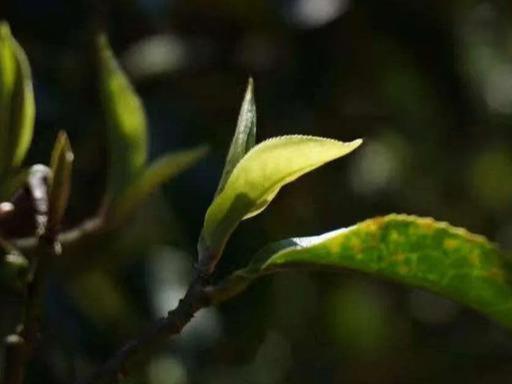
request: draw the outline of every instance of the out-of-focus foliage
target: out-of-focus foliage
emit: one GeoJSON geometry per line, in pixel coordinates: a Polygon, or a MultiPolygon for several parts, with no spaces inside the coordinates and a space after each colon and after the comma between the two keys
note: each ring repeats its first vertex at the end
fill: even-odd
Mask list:
{"type": "Polygon", "coordinates": [[[23,50],[12,35],[8,24],[0,21],[0,153],[0,180],[2,180],[2,193],[6,192],[8,180],[21,164],[29,148],[33,134],[35,114],[35,106],[30,66],[23,50]]]}
{"type": "Polygon", "coordinates": [[[99,60],[100,86],[104,111],[106,115],[110,157],[106,197],[106,218],[111,226],[123,223],[133,211],[135,207],[143,201],[162,184],[197,162],[206,152],[206,148],[198,148],[175,154],[169,154],[161,157],[147,167],[146,165],[148,146],[147,141],[148,131],[146,115],[142,103],[125,74],[116,60],[105,35],[99,35],[97,39],[97,48],[99,60]]]}
{"type": "Polygon", "coordinates": [[[147,125],[146,118],[142,103],[114,57],[106,37],[102,34],[98,39],[98,54],[101,80],[100,81],[103,104],[107,118],[110,158],[108,189],[111,200],[123,192],[139,176],[146,162],[147,154],[147,125]]]}
{"type": "Polygon", "coordinates": [[[54,234],[58,229],[64,216],[66,210],[71,189],[71,180],[72,168],[74,157],[69,140],[65,132],[60,132],[56,140],[52,153],[50,163],[50,168],[52,172],[52,177],[49,192],[49,201],[48,224],[54,234]]]}

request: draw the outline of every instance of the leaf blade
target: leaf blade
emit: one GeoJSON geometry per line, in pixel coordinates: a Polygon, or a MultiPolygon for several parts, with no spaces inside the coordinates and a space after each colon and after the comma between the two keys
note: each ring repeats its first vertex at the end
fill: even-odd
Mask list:
{"type": "Polygon", "coordinates": [[[0,158],[0,172],[4,174],[9,173],[14,168],[19,167],[24,159],[32,141],[35,118],[35,101],[30,66],[26,54],[12,35],[9,26],[6,22],[0,22],[0,158]]]}
{"type": "Polygon", "coordinates": [[[245,94],[239,114],[237,125],[226,159],[223,171],[216,194],[217,195],[222,191],[229,177],[236,166],[249,150],[253,148],[255,144],[256,132],[256,124],[257,120],[256,113],[256,108],[254,96],[254,83],[251,77],[249,79],[245,94]]]}
{"type": "Polygon", "coordinates": [[[65,213],[67,206],[71,189],[71,178],[74,156],[67,134],[62,130],[58,135],[52,152],[50,166],[52,173],[52,177],[49,192],[49,203],[48,226],[49,230],[55,233],[60,225],[65,213]]]}
{"type": "Polygon", "coordinates": [[[137,177],[142,170],[147,160],[147,121],[143,105],[135,90],[117,61],[105,35],[100,35],[97,39],[97,47],[99,60],[100,82],[100,88],[102,96],[103,107],[106,113],[110,154],[110,166],[108,180],[108,192],[111,198],[123,192],[126,187],[137,177]]]}
{"type": "MultiPolygon", "coordinates": [[[[283,270],[308,267],[334,269],[352,269],[395,281],[411,286],[426,289],[464,304],[483,313],[507,326],[512,328],[512,286],[509,281],[512,274],[511,260],[504,255],[492,244],[483,237],[432,219],[405,215],[391,215],[367,220],[348,228],[345,228],[319,236],[286,240],[273,245],[261,251],[250,266],[235,273],[230,279],[243,289],[251,281],[263,275],[283,270]]],[[[228,295],[229,291],[218,294],[228,295]]]]}
{"type": "Polygon", "coordinates": [[[361,144],[361,139],[347,143],[320,137],[294,135],[279,137],[262,142],[253,148],[236,166],[228,180],[223,191],[214,200],[207,211],[200,240],[199,248],[200,257],[199,264],[200,268],[211,270],[221,254],[227,240],[240,221],[255,215],[263,210],[275,196],[282,186],[315,169],[326,163],[349,153],[361,144]]]}
{"type": "Polygon", "coordinates": [[[208,148],[204,145],[199,147],[187,150],[183,150],[165,155],[158,159],[149,166],[133,184],[129,186],[123,194],[119,197],[111,208],[108,214],[108,219],[111,224],[119,223],[127,218],[133,209],[151,193],[165,182],[191,167],[207,153],[208,148]]]}

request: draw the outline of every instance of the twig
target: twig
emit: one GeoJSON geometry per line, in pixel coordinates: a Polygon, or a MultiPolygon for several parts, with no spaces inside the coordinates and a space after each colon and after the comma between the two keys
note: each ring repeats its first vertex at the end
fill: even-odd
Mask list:
{"type": "Polygon", "coordinates": [[[199,274],[192,282],[184,297],[180,301],[177,307],[168,313],[166,317],[158,320],[147,328],[139,337],[128,342],[109,359],[104,365],[99,368],[86,380],[79,381],[75,384],[101,384],[111,383],[129,374],[128,369],[133,366],[133,362],[138,358],[143,358],[169,338],[180,333],[185,326],[191,321],[195,313],[201,309],[209,306],[218,304],[235,296],[245,290],[251,280],[250,276],[240,273],[227,278],[217,286],[210,286],[205,283],[209,277],[199,274]]]}
{"type": "Polygon", "coordinates": [[[158,320],[145,330],[139,337],[128,342],[102,366],[87,379],[79,382],[76,384],[96,384],[112,382],[127,375],[132,362],[138,358],[143,358],[148,352],[162,344],[164,340],[169,337],[180,333],[185,326],[193,317],[195,313],[201,309],[210,305],[211,301],[205,290],[205,277],[198,276],[194,279],[185,295],[180,301],[177,307],[168,313],[167,316],[158,320]]]}
{"type": "MultiPolygon", "coordinates": [[[[58,242],[64,246],[75,242],[88,235],[96,233],[103,229],[104,221],[102,217],[94,217],[83,222],[77,226],[58,235],[58,242]]],[[[35,248],[37,245],[37,237],[25,237],[27,238],[12,239],[11,242],[17,249],[24,250],[29,250],[35,248]]]]}
{"type": "Polygon", "coordinates": [[[22,322],[14,334],[7,337],[5,341],[6,351],[4,370],[4,384],[23,384],[25,369],[39,337],[39,328],[41,316],[41,303],[44,295],[48,273],[53,259],[60,254],[60,245],[56,240],[56,233],[46,225],[48,216],[48,169],[42,167],[34,168],[28,180],[28,186],[31,196],[34,209],[34,218],[38,234],[37,253],[37,259],[34,260],[33,271],[27,285],[26,296],[24,303],[24,314],[22,322]]]}
{"type": "Polygon", "coordinates": [[[38,252],[37,266],[27,288],[23,323],[19,326],[15,334],[8,336],[5,341],[6,349],[6,353],[4,371],[4,384],[22,384],[24,379],[25,368],[39,339],[39,331],[41,316],[41,302],[43,298],[46,287],[46,282],[49,269],[54,258],[60,254],[60,247],[52,239],[46,238],[41,241],[41,252],[38,252]]]}

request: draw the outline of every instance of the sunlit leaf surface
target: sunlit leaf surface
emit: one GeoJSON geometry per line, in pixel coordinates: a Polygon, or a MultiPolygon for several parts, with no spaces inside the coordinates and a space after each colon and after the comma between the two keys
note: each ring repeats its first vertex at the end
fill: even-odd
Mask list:
{"type": "Polygon", "coordinates": [[[233,137],[219,184],[217,194],[222,192],[227,180],[238,163],[255,144],[256,130],[256,107],[254,97],[254,89],[253,80],[249,79],[248,85],[238,118],[237,128],[233,137]]]}
{"type": "Polygon", "coordinates": [[[356,225],[313,237],[291,239],[272,244],[260,252],[249,267],[232,275],[218,291],[219,300],[226,294],[225,287],[229,287],[227,294],[231,295],[242,289],[255,278],[265,274],[283,270],[299,268],[316,268],[330,270],[349,268],[417,287],[424,288],[462,303],[483,313],[507,326],[512,327],[512,287],[510,283],[511,270],[511,260],[485,238],[431,219],[405,215],[391,215],[364,221],[356,225]]]}
{"type": "Polygon", "coordinates": [[[220,255],[225,244],[231,233],[241,220],[255,215],[262,211],[275,196],[282,186],[334,159],[344,156],[362,144],[360,139],[347,143],[319,137],[294,135],[274,138],[263,142],[254,147],[237,165],[227,181],[223,191],[213,201],[206,214],[201,240],[204,247],[209,251],[209,255],[220,255]]]}

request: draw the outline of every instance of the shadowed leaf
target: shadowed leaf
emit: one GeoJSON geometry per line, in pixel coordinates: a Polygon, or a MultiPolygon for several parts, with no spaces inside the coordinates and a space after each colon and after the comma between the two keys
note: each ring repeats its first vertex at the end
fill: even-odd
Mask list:
{"type": "Polygon", "coordinates": [[[5,249],[0,249],[1,254],[0,257],[0,288],[21,292],[25,284],[25,280],[28,274],[29,268],[29,264],[26,258],[14,250],[7,250],[3,241],[0,241],[0,246],[5,249]]]}
{"type": "Polygon", "coordinates": [[[49,210],[48,225],[51,231],[57,230],[63,218],[67,205],[71,188],[71,176],[74,156],[70,144],[69,140],[65,132],[61,131],[58,136],[52,152],[51,161],[52,178],[49,193],[49,210]]]}
{"type": "Polygon", "coordinates": [[[189,168],[202,158],[207,153],[207,147],[203,146],[189,150],[185,150],[168,154],[153,162],[131,186],[127,188],[126,192],[119,198],[111,208],[109,215],[109,221],[112,223],[119,223],[127,218],[131,212],[147,198],[154,191],[165,182],[189,168]]]}

